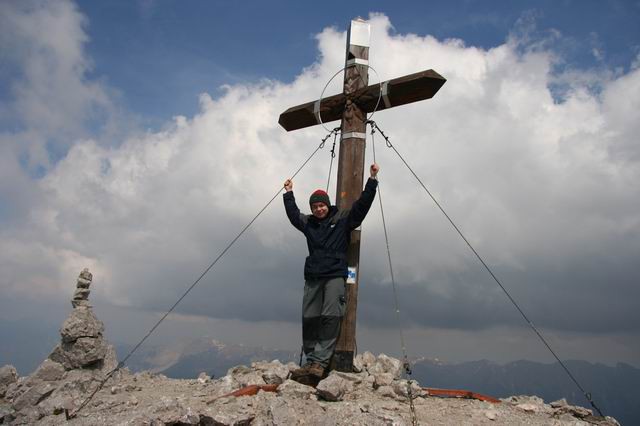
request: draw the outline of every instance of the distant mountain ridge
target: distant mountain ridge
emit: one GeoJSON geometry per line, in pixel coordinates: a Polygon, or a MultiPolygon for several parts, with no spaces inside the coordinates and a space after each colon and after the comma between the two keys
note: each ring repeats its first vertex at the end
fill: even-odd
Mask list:
{"type": "MultiPolygon", "coordinates": [[[[451,364],[435,360],[420,358],[413,363],[413,378],[424,386],[433,387],[471,390],[500,398],[512,395],[537,395],[549,402],[565,397],[570,403],[589,407],[588,402],[558,363],[547,364],[523,360],[500,364],[485,360],[451,364]]],[[[227,345],[214,339],[199,339],[175,348],[144,348],[127,364],[132,371],[150,370],[160,372],[171,378],[189,379],[197,377],[199,373],[204,372],[213,377],[223,377],[229,368],[239,365],[250,365],[252,361],[277,359],[283,362],[299,362],[299,352],[238,345],[227,345]]],[[[621,362],[614,367],[571,359],[566,365],[586,390],[592,392],[594,401],[605,414],[614,416],[623,424],[640,424],[640,406],[636,392],[640,385],[640,369],[621,362]]],[[[119,347],[118,353],[120,360],[126,352],[127,347],[119,347]]]]}
{"type": "MultiPolygon", "coordinates": [[[[177,379],[197,377],[201,372],[205,372],[211,377],[223,377],[231,367],[241,365],[249,365],[255,361],[279,359],[283,363],[291,362],[299,363],[299,352],[240,345],[229,345],[214,339],[199,339],[173,347],[142,347],[127,365],[132,371],[141,371],[148,370],[162,373],[168,377],[177,379]]],[[[117,349],[119,359],[121,359],[128,353],[129,347],[120,345],[117,349]]]]}
{"type": "MultiPolygon", "coordinates": [[[[503,365],[485,360],[453,364],[448,364],[430,360],[420,360],[413,365],[413,375],[423,386],[467,389],[501,398],[511,395],[536,395],[548,402],[565,397],[570,403],[590,407],[589,403],[558,363],[546,364],[523,360],[511,362],[503,365]]],[[[628,364],[620,363],[613,367],[576,360],[567,360],[565,364],[587,392],[591,392],[593,400],[605,414],[614,416],[623,424],[640,424],[640,406],[637,391],[640,386],[640,370],[628,364]]]]}

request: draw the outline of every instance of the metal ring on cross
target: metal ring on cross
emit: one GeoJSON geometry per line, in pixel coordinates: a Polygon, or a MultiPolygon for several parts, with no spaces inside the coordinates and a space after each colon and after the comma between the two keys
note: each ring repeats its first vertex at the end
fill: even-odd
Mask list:
{"type": "MultiPolygon", "coordinates": [[[[338,74],[344,71],[349,67],[345,66],[336,72],[330,79],[326,84],[322,91],[319,99],[317,117],[318,120],[324,129],[331,133],[332,129],[328,129],[324,124],[321,118],[321,114],[320,109],[322,102],[323,97],[326,90],[329,85],[338,74]]],[[[370,120],[373,116],[377,110],[381,100],[382,94],[382,83],[377,72],[373,67],[368,64],[357,64],[359,65],[363,65],[370,69],[375,73],[379,83],[378,83],[380,87],[378,99],[374,109],[370,116],[366,120],[370,120]]]]}

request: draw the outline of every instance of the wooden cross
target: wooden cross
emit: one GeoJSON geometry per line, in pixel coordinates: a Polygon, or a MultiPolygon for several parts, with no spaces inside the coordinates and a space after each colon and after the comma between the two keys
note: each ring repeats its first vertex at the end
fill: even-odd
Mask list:
{"type": "MultiPolygon", "coordinates": [[[[446,80],[432,69],[368,86],[370,26],[366,21],[358,18],[352,21],[348,34],[343,93],[290,108],[280,115],[279,124],[289,131],[341,119],[341,137],[338,167],[336,206],[340,208],[349,208],[362,192],[363,183],[366,131],[366,114],[433,97],[446,80]]],[[[353,358],[355,350],[355,340],[357,295],[359,279],[359,262],[361,230],[353,230],[347,254],[349,269],[346,292],[347,307],[332,364],[334,370],[353,372],[353,358]]]]}

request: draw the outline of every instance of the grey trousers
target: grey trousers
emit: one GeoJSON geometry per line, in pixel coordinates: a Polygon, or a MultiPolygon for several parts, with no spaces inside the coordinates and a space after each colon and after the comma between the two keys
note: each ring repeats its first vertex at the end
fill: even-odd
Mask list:
{"type": "Polygon", "coordinates": [[[340,277],[316,280],[305,280],[302,314],[303,318],[303,348],[307,362],[315,362],[327,367],[335,349],[340,329],[341,322],[345,311],[345,279],[340,277]]]}

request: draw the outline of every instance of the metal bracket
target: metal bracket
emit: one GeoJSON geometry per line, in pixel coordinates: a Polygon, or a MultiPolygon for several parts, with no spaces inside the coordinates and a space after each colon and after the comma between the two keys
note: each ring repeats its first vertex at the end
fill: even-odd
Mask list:
{"type": "Polygon", "coordinates": [[[322,123],[320,115],[320,104],[321,100],[317,100],[314,102],[314,106],[313,113],[316,118],[318,124],[322,123]]]}
{"type": "Polygon", "coordinates": [[[368,60],[359,58],[352,58],[346,62],[346,66],[348,67],[356,65],[367,65],[368,67],[369,62],[368,60]]]}
{"type": "Polygon", "coordinates": [[[381,91],[381,95],[384,102],[384,104],[386,108],[390,108],[391,106],[390,99],[389,101],[388,94],[388,85],[389,81],[388,80],[382,83],[381,91]]]}
{"type": "Polygon", "coordinates": [[[353,138],[358,139],[366,139],[366,133],[356,132],[349,132],[347,133],[343,133],[341,136],[341,140],[353,138]]]}

